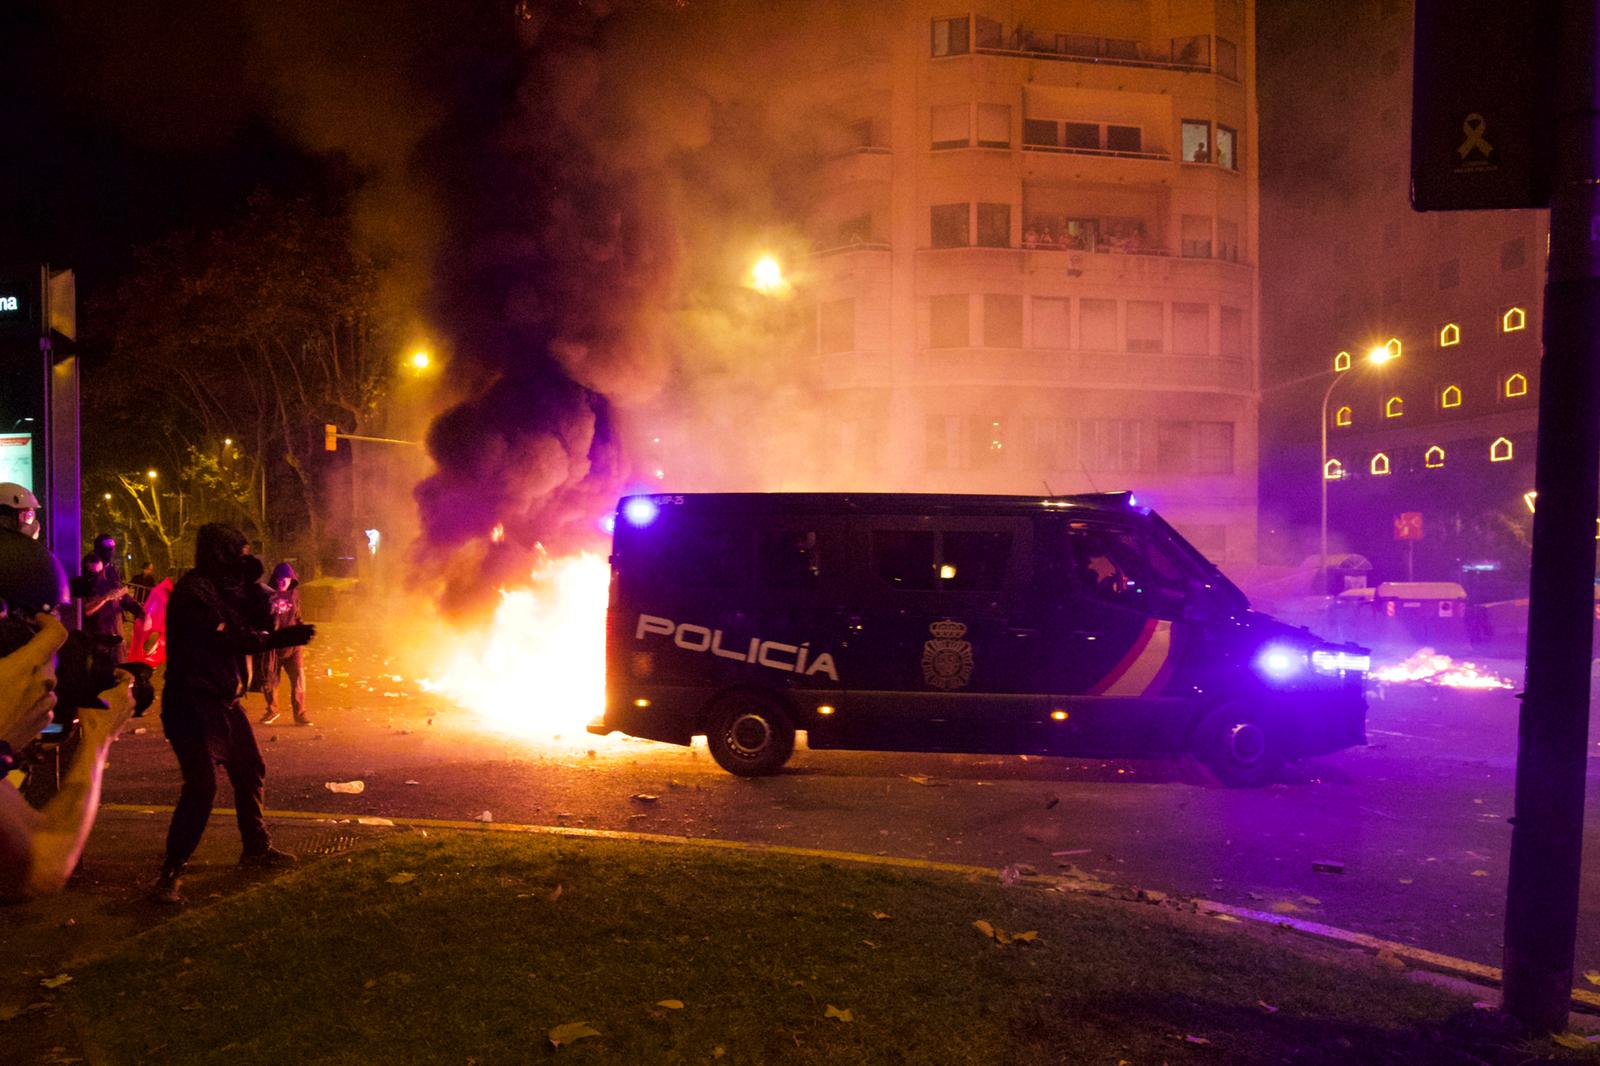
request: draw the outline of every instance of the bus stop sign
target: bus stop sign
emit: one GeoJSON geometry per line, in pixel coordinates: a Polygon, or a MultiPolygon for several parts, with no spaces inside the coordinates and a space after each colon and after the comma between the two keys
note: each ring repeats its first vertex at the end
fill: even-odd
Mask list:
{"type": "Polygon", "coordinates": [[[1418,211],[1548,208],[1553,141],[1551,73],[1554,69],[1554,3],[1550,0],[1508,3],[1503,0],[1416,0],[1411,145],[1412,206],[1418,211]]]}

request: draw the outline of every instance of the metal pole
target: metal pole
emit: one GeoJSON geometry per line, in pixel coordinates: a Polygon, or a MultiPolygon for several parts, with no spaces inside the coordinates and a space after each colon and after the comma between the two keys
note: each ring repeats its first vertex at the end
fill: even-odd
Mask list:
{"type": "Polygon", "coordinates": [[[1535,1033],[1564,1030],[1570,1005],[1580,883],[1592,636],[1597,496],[1600,492],[1600,197],[1597,193],[1600,122],[1596,81],[1596,0],[1562,0],[1558,4],[1555,176],[1551,202],[1549,261],[1545,297],[1535,478],[1538,506],[1534,515],[1526,685],[1520,717],[1515,806],[1507,893],[1503,1008],[1535,1033]]]}
{"type": "Polygon", "coordinates": [[[1321,404],[1320,427],[1320,461],[1318,471],[1320,493],[1319,534],[1319,576],[1318,595],[1327,595],[1328,525],[1327,429],[1328,423],[1328,405],[1332,392],[1345,372],[1336,372],[1325,393],[1321,404]]]}

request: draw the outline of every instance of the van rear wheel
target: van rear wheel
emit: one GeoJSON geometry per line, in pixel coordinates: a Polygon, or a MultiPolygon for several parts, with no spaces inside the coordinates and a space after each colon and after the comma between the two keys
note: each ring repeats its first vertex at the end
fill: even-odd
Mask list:
{"type": "Polygon", "coordinates": [[[788,761],[794,748],[795,732],[787,714],[775,700],[752,692],[725,697],[713,710],[707,722],[707,741],[712,756],[723,769],[740,776],[763,776],[775,773],[788,761]]]}
{"type": "Polygon", "coordinates": [[[1212,711],[1202,721],[1195,735],[1195,753],[1225,785],[1232,787],[1262,787],[1277,780],[1284,766],[1280,737],[1271,717],[1245,704],[1227,704],[1212,711]]]}

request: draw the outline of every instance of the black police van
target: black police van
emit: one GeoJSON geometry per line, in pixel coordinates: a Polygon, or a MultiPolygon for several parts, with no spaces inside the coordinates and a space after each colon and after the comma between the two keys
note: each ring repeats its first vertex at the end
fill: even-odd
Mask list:
{"type": "Polygon", "coordinates": [[[813,749],[1133,756],[1194,752],[1230,785],[1270,782],[1285,761],[1365,743],[1365,648],[1331,643],[1251,610],[1242,592],[1166,522],[1125,493],[1047,497],[883,494],[705,494],[630,496],[620,501],[615,522],[607,632],[606,712],[590,729],[683,744],[703,733],[718,764],[737,775],[773,774],[788,760],[800,728],[813,749]]]}

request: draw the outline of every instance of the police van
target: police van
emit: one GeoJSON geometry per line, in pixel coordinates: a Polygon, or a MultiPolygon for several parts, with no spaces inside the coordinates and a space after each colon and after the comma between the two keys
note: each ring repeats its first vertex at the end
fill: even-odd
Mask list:
{"type": "Polygon", "coordinates": [[[788,761],[799,729],[814,749],[1120,756],[1195,753],[1230,785],[1260,785],[1273,779],[1285,761],[1365,743],[1365,648],[1333,643],[1250,610],[1244,594],[1164,520],[1125,492],[1051,497],[883,494],[698,494],[626,496],[616,511],[606,643],[606,707],[591,729],[686,745],[703,733],[718,764],[739,776],[772,774],[788,761]]]}

